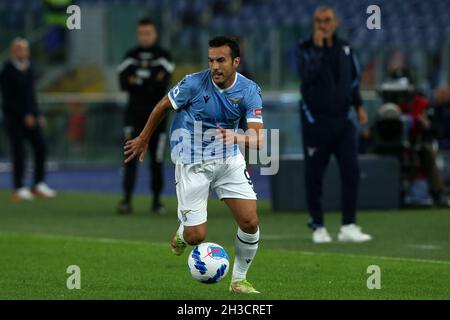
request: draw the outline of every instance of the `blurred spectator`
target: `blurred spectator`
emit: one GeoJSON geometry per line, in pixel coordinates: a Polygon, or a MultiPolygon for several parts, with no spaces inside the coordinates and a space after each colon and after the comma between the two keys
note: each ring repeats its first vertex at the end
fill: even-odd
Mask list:
{"type": "Polygon", "coordinates": [[[71,151],[77,154],[80,153],[84,144],[86,133],[86,129],[87,117],[85,113],[84,106],[82,103],[75,101],[69,104],[69,116],[68,135],[69,141],[71,145],[71,151]]]}
{"type": "Polygon", "coordinates": [[[65,58],[66,36],[66,21],[68,17],[67,12],[66,14],[67,7],[71,5],[72,0],[43,0],[45,9],[44,18],[47,27],[47,31],[44,40],[47,53],[51,59],[60,61],[65,58]]]}
{"type": "Polygon", "coordinates": [[[238,72],[244,76],[250,79],[252,79],[252,74],[249,67],[247,60],[245,57],[246,52],[246,48],[245,43],[241,37],[238,37],[238,40],[240,52],[240,56],[241,58],[239,67],[238,72]]]}
{"type": "Polygon", "coordinates": [[[392,79],[407,78],[410,82],[410,83],[414,84],[414,81],[412,73],[408,67],[405,55],[400,51],[394,51],[391,55],[389,60],[387,74],[388,72],[388,78],[392,79]]]}
{"type": "Polygon", "coordinates": [[[432,119],[432,126],[436,136],[440,149],[450,150],[450,87],[443,87],[436,89],[434,96],[431,115],[432,119]]]}
{"type": "Polygon", "coordinates": [[[48,198],[56,195],[55,191],[49,188],[44,181],[45,171],[46,145],[42,129],[45,124],[44,118],[40,114],[36,100],[32,67],[29,58],[29,46],[27,41],[23,39],[18,38],[12,41],[10,49],[11,58],[6,61],[0,74],[0,83],[3,99],[3,107],[5,127],[9,137],[12,156],[13,168],[13,181],[15,192],[12,199],[19,200],[33,200],[34,195],[48,198]],[[34,154],[34,177],[32,190],[23,186],[23,180],[25,169],[25,159],[24,140],[28,140],[31,144],[34,154]]]}
{"type": "Polygon", "coordinates": [[[445,195],[445,187],[442,174],[438,168],[436,161],[437,153],[433,145],[434,138],[432,124],[429,116],[427,115],[430,104],[429,100],[413,89],[408,100],[399,105],[403,115],[409,117],[411,124],[409,132],[409,136],[413,152],[417,152],[419,157],[420,167],[412,178],[420,176],[422,168],[426,177],[431,195],[436,206],[449,206],[449,202],[445,195]]]}

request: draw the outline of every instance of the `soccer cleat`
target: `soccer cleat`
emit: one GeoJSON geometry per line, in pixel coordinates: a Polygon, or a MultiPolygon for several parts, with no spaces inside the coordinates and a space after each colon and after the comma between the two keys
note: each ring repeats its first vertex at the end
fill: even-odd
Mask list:
{"type": "Polygon", "coordinates": [[[120,214],[130,214],[132,212],[132,208],[129,202],[127,202],[124,200],[123,200],[118,204],[117,211],[120,214]]]}
{"type": "Polygon", "coordinates": [[[344,242],[364,242],[372,240],[372,238],[370,235],[362,233],[361,229],[362,228],[354,224],[348,224],[350,225],[345,225],[341,227],[340,232],[338,235],[338,240],[344,242]]]}
{"type": "Polygon", "coordinates": [[[331,237],[327,231],[325,227],[319,227],[314,231],[312,235],[312,239],[314,243],[328,243],[332,242],[332,238],[331,237]]]}
{"type": "Polygon", "coordinates": [[[31,192],[29,188],[23,187],[18,189],[17,189],[15,193],[13,195],[13,200],[18,201],[23,201],[21,200],[30,201],[34,199],[34,195],[31,192]]]}
{"type": "Polygon", "coordinates": [[[56,191],[50,188],[49,188],[47,184],[43,182],[39,182],[41,183],[36,184],[33,190],[33,193],[37,196],[38,196],[42,198],[54,198],[56,195],[56,191]]]}
{"type": "Polygon", "coordinates": [[[177,230],[171,242],[171,246],[172,248],[171,250],[175,255],[180,256],[184,251],[187,246],[186,242],[183,241],[179,235],[177,230]]]}
{"type": "Polygon", "coordinates": [[[229,288],[230,292],[241,293],[250,294],[254,294],[261,293],[255,289],[252,284],[245,279],[241,280],[232,280],[229,288]]]}

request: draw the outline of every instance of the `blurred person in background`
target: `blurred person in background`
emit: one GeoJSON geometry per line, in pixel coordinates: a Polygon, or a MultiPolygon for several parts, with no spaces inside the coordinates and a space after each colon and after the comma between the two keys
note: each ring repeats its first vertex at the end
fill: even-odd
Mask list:
{"type": "MultiPolygon", "coordinates": [[[[125,112],[125,124],[124,131],[126,141],[135,138],[143,129],[150,114],[157,103],[166,93],[174,67],[170,53],[157,45],[158,33],[154,22],[147,18],[143,18],[139,22],[137,28],[137,37],[139,45],[127,52],[123,61],[118,67],[120,86],[122,90],[128,92],[128,102],[125,112]]],[[[151,183],[150,187],[153,192],[153,202],[151,211],[161,214],[166,212],[160,198],[163,187],[163,165],[166,142],[166,121],[162,121],[149,143],[151,183]]],[[[118,207],[118,212],[122,214],[132,213],[132,198],[137,173],[138,159],[134,160],[123,165],[125,169],[123,181],[123,188],[124,196],[118,207]]]]}
{"type": "Polygon", "coordinates": [[[68,16],[66,10],[72,4],[72,0],[43,0],[44,8],[44,20],[47,26],[47,28],[44,40],[46,52],[50,59],[54,62],[55,60],[62,61],[65,59],[66,37],[67,38],[66,34],[67,28],[66,23],[68,16]]]}
{"type": "Polygon", "coordinates": [[[13,200],[33,200],[35,195],[47,198],[52,198],[57,194],[44,182],[45,172],[46,145],[42,129],[46,122],[39,112],[34,85],[33,70],[29,59],[30,53],[28,42],[25,39],[17,38],[11,43],[10,50],[10,57],[4,64],[0,74],[0,84],[3,100],[3,109],[5,126],[10,142],[10,150],[12,154],[13,174],[13,183],[15,191],[13,195],[13,200]],[[25,156],[24,143],[25,139],[29,141],[33,150],[34,156],[34,174],[33,185],[31,190],[23,185],[23,181],[25,169],[25,156]]]}
{"type": "Polygon", "coordinates": [[[435,90],[432,106],[432,123],[440,149],[450,150],[450,87],[441,87],[435,90]]]}
{"type": "Polygon", "coordinates": [[[372,240],[371,236],[362,232],[360,227],[356,225],[356,212],[359,176],[359,168],[357,156],[357,147],[356,128],[349,115],[352,105],[355,109],[360,124],[366,124],[368,120],[359,91],[359,66],[349,44],[338,37],[335,33],[339,23],[334,9],[327,7],[320,7],[315,10],[313,36],[299,43],[298,57],[302,99],[301,106],[301,117],[303,133],[305,164],[306,194],[308,210],[311,216],[311,220],[308,225],[313,229],[312,239],[314,243],[331,243],[332,239],[324,225],[324,213],[321,201],[324,174],[332,154],[335,156],[340,170],[341,180],[341,192],[342,224],[338,237],[338,241],[361,242],[372,240]]]}
{"type": "Polygon", "coordinates": [[[412,125],[409,132],[409,137],[413,150],[418,153],[420,163],[419,174],[421,168],[424,172],[428,183],[428,188],[433,200],[433,204],[438,207],[448,207],[450,203],[448,199],[445,195],[445,188],[443,176],[437,165],[437,149],[434,144],[436,136],[436,125],[442,119],[439,119],[439,112],[442,110],[437,110],[438,114],[434,115],[432,114],[437,111],[431,108],[430,101],[416,90],[411,93],[410,98],[405,102],[400,104],[400,108],[403,114],[410,117],[412,125]]]}
{"type": "MultiPolygon", "coordinates": [[[[418,89],[409,70],[404,63],[401,67],[394,69],[389,65],[388,70],[389,80],[402,85],[409,89],[400,94],[396,95],[392,102],[396,103],[399,107],[407,125],[407,138],[411,146],[411,159],[418,157],[418,166],[415,166],[410,178],[413,182],[422,176],[426,179],[431,197],[435,206],[441,207],[445,207],[449,206],[449,201],[445,195],[445,186],[443,176],[437,165],[437,150],[435,143],[437,137],[439,124],[442,124],[443,108],[432,108],[430,101],[418,89]]],[[[440,104],[445,104],[446,90],[436,92],[435,101],[440,104]]]]}

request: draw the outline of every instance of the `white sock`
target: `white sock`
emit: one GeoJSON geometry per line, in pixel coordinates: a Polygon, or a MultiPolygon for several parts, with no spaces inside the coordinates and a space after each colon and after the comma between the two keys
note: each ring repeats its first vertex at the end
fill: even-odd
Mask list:
{"type": "Polygon", "coordinates": [[[184,226],[181,222],[177,231],[178,234],[182,241],[186,243],[186,241],[184,239],[184,226]]]}
{"type": "Polygon", "coordinates": [[[237,236],[235,242],[235,257],[232,275],[232,280],[241,280],[245,279],[248,270],[252,262],[258,248],[259,234],[259,229],[253,234],[246,233],[239,228],[238,227],[237,236]]]}

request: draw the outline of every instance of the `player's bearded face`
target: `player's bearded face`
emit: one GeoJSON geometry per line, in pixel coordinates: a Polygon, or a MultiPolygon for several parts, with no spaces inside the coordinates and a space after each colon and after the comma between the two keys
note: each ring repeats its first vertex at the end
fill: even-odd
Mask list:
{"type": "Polygon", "coordinates": [[[234,80],[234,76],[240,61],[238,57],[233,59],[231,53],[231,49],[227,46],[223,46],[215,48],[213,47],[209,48],[208,56],[210,69],[212,74],[212,78],[214,82],[220,87],[226,88],[231,85],[234,80]]]}

